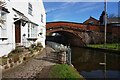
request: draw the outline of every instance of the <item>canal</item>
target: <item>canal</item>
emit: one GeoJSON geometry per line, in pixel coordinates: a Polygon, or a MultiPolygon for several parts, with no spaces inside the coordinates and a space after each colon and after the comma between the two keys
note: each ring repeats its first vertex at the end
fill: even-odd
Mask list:
{"type": "MultiPolygon", "coordinates": [[[[96,79],[94,78],[99,79],[104,79],[105,75],[105,69],[104,65],[101,65],[99,64],[104,62],[105,55],[104,57],[104,55],[105,53],[101,51],[87,49],[83,48],[73,47],[71,48],[72,52],[72,63],[74,66],[79,72],[82,76],[86,78],[86,80],[93,78],[96,79]]],[[[106,53],[106,78],[109,78],[116,79],[120,77],[120,55],[113,53],[106,53]]]]}

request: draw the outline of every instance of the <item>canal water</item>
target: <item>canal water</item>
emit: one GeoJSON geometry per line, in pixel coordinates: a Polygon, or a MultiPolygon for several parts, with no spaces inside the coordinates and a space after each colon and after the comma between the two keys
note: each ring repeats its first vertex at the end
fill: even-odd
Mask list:
{"type": "MultiPolygon", "coordinates": [[[[83,48],[73,47],[71,48],[72,52],[72,63],[77,70],[78,70],[81,75],[87,79],[92,79],[90,78],[99,79],[104,79],[105,77],[105,66],[100,64],[101,63],[105,62],[104,61],[105,55],[104,55],[105,53],[101,51],[95,50],[85,49],[83,48]]],[[[120,80],[120,56],[119,54],[111,53],[106,53],[106,78],[110,78],[115,80],[119,78],[120,80]]]]}

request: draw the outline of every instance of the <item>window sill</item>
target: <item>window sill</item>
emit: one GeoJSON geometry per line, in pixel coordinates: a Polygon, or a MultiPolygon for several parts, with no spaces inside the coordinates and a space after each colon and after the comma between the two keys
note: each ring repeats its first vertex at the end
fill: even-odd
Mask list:
{"type": "Polygon", "coordinates": [[[0,41],[1,39],[3,41],[9,39],[6,37],[0,37],[0,41]]]}
{"type": "Polygon", "coordinates": [[[37,40],[39,38],[27,38],[27,40],[37,40]]]}

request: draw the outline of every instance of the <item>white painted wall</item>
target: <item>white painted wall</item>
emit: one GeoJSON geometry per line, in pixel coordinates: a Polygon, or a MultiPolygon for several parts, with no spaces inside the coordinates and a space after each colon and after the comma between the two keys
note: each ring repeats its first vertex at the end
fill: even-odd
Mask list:
{"type": "Polygon", "coordinates": [[[7,37],[6,35],[7,39],[8,40],[2,40],[4,41],[0,40],[0,57],[4,55],[7,55],[11,50],[15,49],[14,41],[13,34],[14,36],[14,32],[13,29],[14,31],[13,24],[13,20],[12,16],[13,17],[12,10],[11,6],[12,7],[9,1],[6,1],[7,5],[6,3],[6,8],[8,9],[10,13],[9,12],[6,17],[7,19],[6,20],[7,24],[6,22],[7,32],[7,37]]]}
{"type": "MultiPolygon", "coordinates": [[[[10,1],[6,0],[5,0],[7,4],[6,3],[6,7],[10,13],[7,14],[7,22],[6,27],[7,25],[7,38],[9,39],[2,41],[1,39],[0,42],[0,57],[4,55],[7,55],[11,50],[15,49],[15,29],[14,20],[13,20],[15,12],[11,9],[13,8],[19,11],[25,15],[27,17],[33,22],[39,25],[40,26],[36,26],[38,27],[38,32],[36,33],[40,33],[42,28],[43,31],[42,32],[43,34],[42,35],[38,35],[37,38],[38,38],[36,42],[37,44],[37,42],[41,42],[43,46],[44,47],[45,47],[46,31],[46,16],[45,11],[42,0],[35,0],[37,1],[33,0],[8,0],[10,1]],[[33,16],[29,15],[28,12],[28,3],[29,1],[32,5],[33,9],[33,16]],[[42,24],[41,19],[41,14],[45,15],[44,16],[44,21],[42,24]]],[[[22,25],[21,27],[21,42],[23,42],[22,40],[23,40],[22,38],[23,34],[26,34],[26,37],[28,37],[28,26],[27,24],[23,27],[22,25]]]]}

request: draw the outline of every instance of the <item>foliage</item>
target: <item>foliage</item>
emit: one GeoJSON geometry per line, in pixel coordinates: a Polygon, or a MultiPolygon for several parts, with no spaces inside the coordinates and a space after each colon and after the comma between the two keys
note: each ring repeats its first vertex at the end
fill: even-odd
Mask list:
{"type": "Polygon", "coordinates": [[[118,15],[112,13],[111,15],[110,13],[108,17],[111,18],[118,18],[118,15]]]}
{"type": "Polygon", "coordinates": [[[51,69],[49,75],[50,78],[64,78],[68,80],[77,80],[79,77],[79,80],[82,79],[80,80],[84,80],[83,77],[81,77],[77,71],[72,67],[66,64],[56,64],[58,65],[54,65],[51,69]]]}
{"type": "Polygon", "coordinates": [[[21,54],[18,54],[23,52],[23,49],[18,47],[16,47],[16,49],[10,52],[7,57],[4,56],[0,58],[0,65],[4,65],[7,64],[7,60],[8,58],[12,58],[13,61],[16,62],[19,60],[19,55],[21,54]]]}
{"type": "Polygon", "coordinates": [[[31,54],[34,52],[34,49],[30,47],[29,50],[31,54]]]}
{"type": "Polygon", "coordinates": [[[37,43],[37,46],[36,44],[32,44],[30,48],[29,47],[29,52],[30,50],[32,54],[34,51],[40,51],[42,47],[41,43],[37,43]]]}
{"type": "MultiPolygon", "coordinates": [[[[1,57],[0,58],[0,65],[4,65],[7,64],[7,59],[10,58],[12,59],[10,60],[13,60],[15,62],[19,61],[19,57],[22,53],[23,55],[24,49],[20,47],[16,47],[15,50],[11,51],[6,58],[5,56],[1,57]]],[[[32,44],[30,48],[29,49],[30,52],[33,53],[35,52],[33,51],[40,51],[42,47],[41,43],[37,43],[37,46],[36,44],[32,44]]],[[[25,57],[25,59],[26,59],[30,57],[25,57]]]]}
{"type": "Polygon", "coordinates": [[[7,57],[0,57],[0,65],[4,65],[7,64],[7,57]]]}
{"type": "Polygon", "coordinates": [[[37,43],[37,47],[36,45],[34,49],[37,51],[40,51],[42,47],[42,44],[41,43],[37,43]]]}
{"type": "Polygon", "coordinates": [[[38,41],[37,46],[42,47],[43,47],[41,43],[40,44],[38,41]]]}
{"type": "Polygon", "coordinates": [[[14,54],[19,53],[23,52],[23,49],[19,47],[16,47],[15,50],[11,51],[11,53],[16,53],[14,54]]]}
{"type": "Polygon", "coordinates": [[[120,44],[116,43],[111,43],[113,44],[106,44],[106,47],[104,47],[104,44],[96,44],[88,45],[88,47],[97,48],[105,48],[115,50],[120,50],[120,44]]]}

